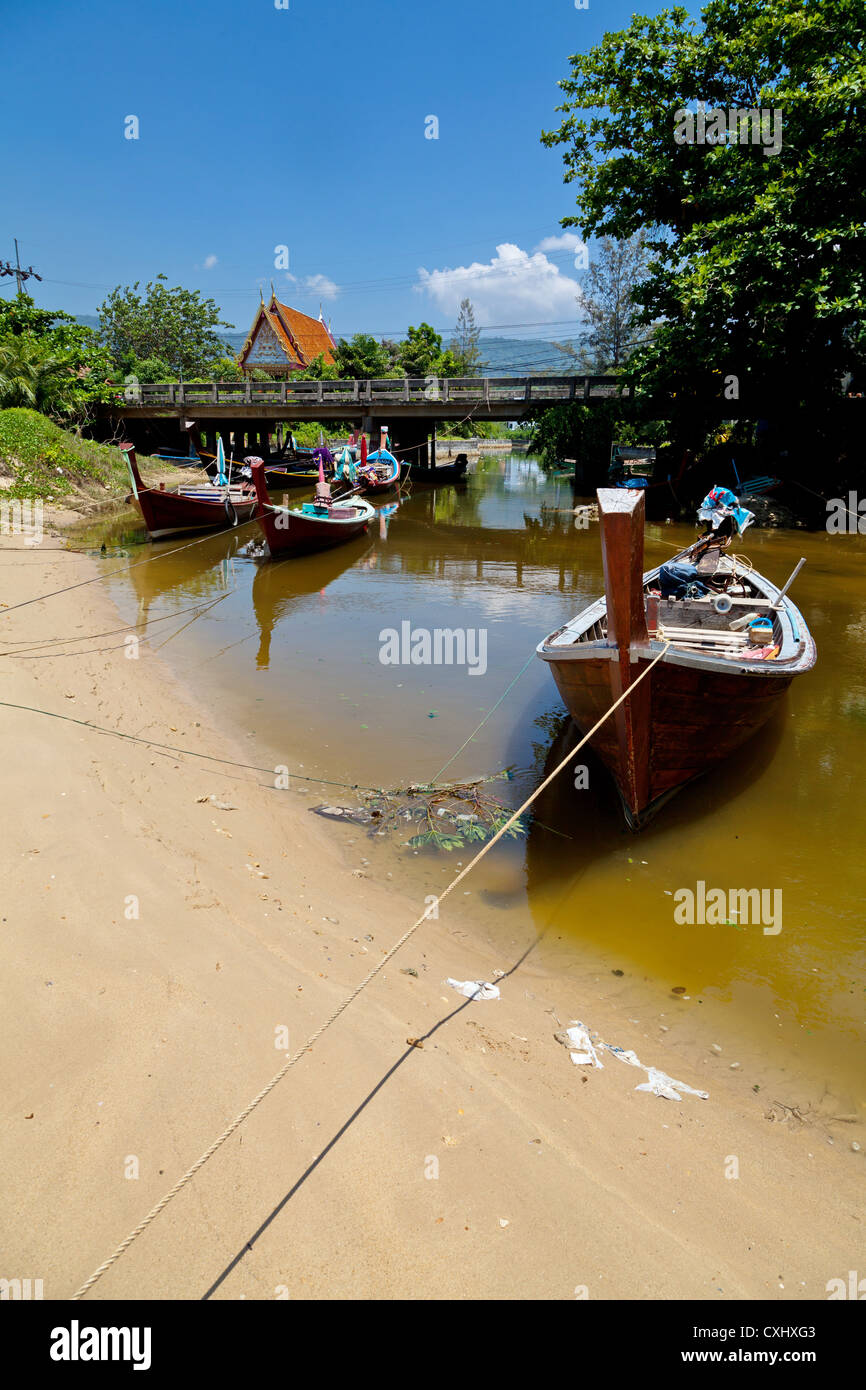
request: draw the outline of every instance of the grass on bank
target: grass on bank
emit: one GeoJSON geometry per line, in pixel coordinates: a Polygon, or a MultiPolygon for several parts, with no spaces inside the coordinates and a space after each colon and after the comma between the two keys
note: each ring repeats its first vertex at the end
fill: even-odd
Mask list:
{"type": "Polygon", "coordinates": [[[130,490],[129,478],[117,447],[95,443],[60,427],[39,412],[28,408],[0,409],[0,491],[8,498],[37,499],[75,508],[76,503],[122,499],[130,490]]]}

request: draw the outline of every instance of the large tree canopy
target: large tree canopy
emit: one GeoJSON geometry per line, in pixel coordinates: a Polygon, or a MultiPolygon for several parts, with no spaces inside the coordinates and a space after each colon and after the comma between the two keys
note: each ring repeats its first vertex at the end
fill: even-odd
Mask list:
{"type": "Polygon", "coordinates": [[[659,321],[655,334],[631,359],[629,371],[645,390],[723,413],[727,378],[758,403],[810,403],[838,395],[845,372],[861,373],[866,363],[866,156],[863,134],[866,111],[866,5],[860,0],[709,0],[698,24],[679,6],[651,18],[635,16],[627,30],[605,35],[600,46],[571,58],[560,127],[542,136],[549,146],[562,145],[566,181],[577,188],[577,213],[562,220],[587,235],[626,240],[645,228],[652,259],[647,277],[635,293],[646,325],[659,321]],[[739,142],[707,121],[705,140],[683,141],[682,109],[696,113],[700,101],[706,111],[757,108],[768,111],[762,143],[741,143],[752,130],[739,124],[739,142]],[[770,138],[776,111],[781,119],[781,147],[774,151],[770,138]]]}
{"type": "Polygon", "coordinates": [[[48,413],[85,417],[92,402],[116,399],[117,391],[110,383],[117,372],[110,355],[92,328],[78,324],[69,313],[38,308],[30,296],[23,294],[8,300],[0,299],[0,406],[34,406],[48,413]]]}
{"type": "Polygon", "coordinates": [[[218,307],[212,299],[203,299],[199,291],[189,291],[181,287],[167,288],[165,275],[158,275],[155,281],[148,284],[144,298],[139,293],[139,283],[124,288],[116,287],[99,308],[101,335],[114,358],[133,367],[138,360],[158,359],[168,364],[173,374],[182,372],[187,379],[205,373],[214,361],[225,356],[227,349],[216,330],[233,326],[220,320],[218,307]]]}

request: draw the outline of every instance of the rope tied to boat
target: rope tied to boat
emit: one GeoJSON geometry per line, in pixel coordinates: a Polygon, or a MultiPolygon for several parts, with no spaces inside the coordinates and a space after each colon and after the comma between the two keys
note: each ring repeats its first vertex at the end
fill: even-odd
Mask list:
{"type": "MultiPolygon", "coordinates": [[[[114,568],[106,572],[47,593],[7,606],[0,608],[0,617],[5,616],[26,606],[58,596],[75,589],[108,580],[116,575],[125,573],[133,569],[177,554],[214,539],[210,533],[185,544],[132,563],[114,568]]],[[[257,521],[259,516],[255,514],[234,528],[239,531],[257,521]]],[[[69,552],[59,550],[51,553],[61,555],[69,552]]]]}
{"type": "Polygon", "coordinates": [[[80,1300],[153,1222],[171,1201],[192,1179],[215,1153],[236,1131],[297,1063],[341,1016],[393,958],[438,907],[523,814],[645,678],[666,653],[672,642],[666,640],[658,652],[640,674],[525,801],[481,848],[475,856],[427,907],[424,912],[398,939],[360,982],[341,1002],[248,1104],[236,1116],[108,1257],[72,1295],[73,1302],[80,1300]]]}

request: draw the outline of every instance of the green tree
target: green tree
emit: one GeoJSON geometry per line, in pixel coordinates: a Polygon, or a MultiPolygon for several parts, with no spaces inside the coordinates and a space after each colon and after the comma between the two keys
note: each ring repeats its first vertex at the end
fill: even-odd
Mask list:
{"type": "MultiPolygon", "coordinates": [[[[238,381],[242,379],[242,373],[235,355],[222,355],[208,364],[209,379],[219,381],[238,381]]],[[[165,380],[164,377],[157,380],[165,380]]]]}
{"type": "Polygon", "coordinates": [[[562,224],[625,242],[647,229],[648,272],[636,294],[643,327],[659,326],[628,360],[628,374],[640,387],[667,400],[676,394],[677,412],[707,421],[730,413],[726,401],[755,390],[782,410],[815,406],[838,394],[846,371],[863,375],[866,346],[866,241],[864,145],[858,134],[866,97],[866,10],[859,0],[709,0],[698,24],[678,5],[653,17],[633,16],[628,29],[606,35],[599,46],[571,58],[560,127],[541,136],[546,145],[562,147],[566,182],[576,187],[577,213],[562,224]],[[720,140],[717,127],[702,144],[683,116],[700,98],[707,111],[767,110],[766,132],[755,144],[742,141],[755,130],[735,117],[720,140]],[[777,113],[781,120],[781,143],[777,148],[777,113]]]}
{"type": "Polygon", "coordinates": [[[391,357],[387,345],[369,334],[356,333],[350,340],[342,339],[338,342],[335,355],[339,377],[347,379],[367,379],[380,378],[387,375],[392,365],[391,357]]]}
{"type": "Polygon", "coordinates": [[[481,352],[479,347],[480,331],[476,324],[472,302],[467,298],[460,302],[458,319],[454,332],[454,336],[449,346],[457,364],[457,375],[464,377],[479,376],[483,365],[481,352]]]}
{"type": "Polygon", "coordinates": [[[218,334],[217,329],[234,327],[219,318],[219,309],[213,299],[203,299],[199,291],[189,291],[180,287],[167,288],[166,276],[161,274],[147,285],[144,297],[139,292],[139,282],[124,288],[116,287],[99,307],[100,331],[103,341],[118,361],[130,355],[138,362],[158,357],[171,365],[172,372],[188,378],[205,374],[212,363],[223,358],[229,350],[218,334]]]}
{"type": "Polygon", "coordinates": [[[112,400],[116,394],[117,366],[93,329],[79,324],[67,312],[39,309],[29,296],[23,295],[12,300],[0,300],[0,346],[4,348],[5,376],[15,404],[34,405],[50,412],[84,418],[91,402],[112,400]]]}
{"type": "Polygon", "coordinates": [[[304,379],[317,380],[330,380],[337,379],[340,375],[338,365],[324,362],[324,356],[321,352],[306,368],[299,372],[292,373],[292,380],[304,379]]]}
{"type": "Polygon", "coordinates": [[[548,464],[559,463],[566,459],[576,459],[581,466],[584,478],[593,486],[603,485],[607,478],[612,443],[662,446],[669,440],[669,427],[665,421],[652,420],[640,405],[613,399],[591,406],[564,403],[541,410],[536,416],[531,446],[548,464]]]}
{"type": "Polygon", "coordinates": [[[456,375],[456,358],[449,354],[454,369],[449,372],[440,370],[443,358],[442,339],[429,324],[424,322],[418,327],[409,326],[407,338],[399,344],[399,364],[405,376],[421,378],[429,376],[456,375]]]}
{"type": "Polygon", "coordinates": [[[75,324],[74,317],[62,311],[54,311],[42,309],[36,306],[35,302],[27,293],[10,299],[0,299],[0,338],[25,334],[38,338],[48,337],[59,324],[75,324]]]}
{"type": "Polygon", "coordinates": [[[587,314],[588,332],[578,345],[553,344],[573,358],[585,373],[600,375],[620,372],[630,359],[636,347],[647,339],[651,332],[643,322],[643,311],[634,297],[647,274],[649,259],[643,231],[623,243],[604,237],[593,259],[578,302],[587,314]]]}

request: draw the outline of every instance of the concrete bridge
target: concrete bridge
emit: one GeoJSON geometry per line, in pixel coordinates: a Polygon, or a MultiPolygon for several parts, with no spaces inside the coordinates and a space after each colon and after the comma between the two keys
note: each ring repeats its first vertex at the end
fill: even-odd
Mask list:
{"type": "Polygon", "coordinates": [[[460,420],[465,416],[484,421],[518,420],[530,407],[575,401],[591,404],[630,394],[629,388],[619,386],[615,378],[592,376],[534,376],[530,377],[412,378],[349,380],[299,380],[147,384],[127,388],[125,403],[111,411],[129,419],[189,418],[206,422],[230,419],[302,421],[324,419],[359,421],[365,416],[380,415],[389,419],[460,420]]]}
{"type": "Polygon", "coordinates": [[[144,452],[166,447],[186,449],[177,432],[190,431],[198,447],[214,453],[217,433],[236,458],[252,452],[265,456],[282,437],[282,424],[309,421],[341,421],[363,430],[377,443],[379,427],[388,425],[396,452],[407,462],[429,463],[436,457],[436,422],[519,421],[537,407],[572,402],[594,405],[613,398],[630,398],[630,387],[620,387],[615,378],[596,376],[533,376],[529,377],[395,378],[352,380],[291,380],[146,384],[128,387],[122,404],[103,407],[102,414],[123,418],[129,435],[144,452]]]}

